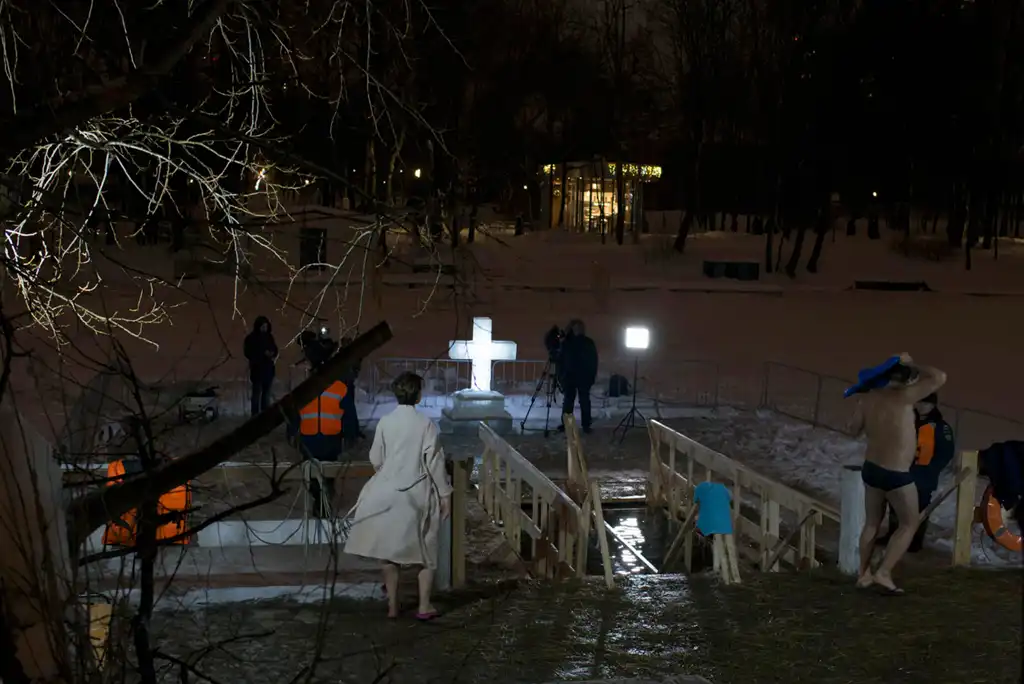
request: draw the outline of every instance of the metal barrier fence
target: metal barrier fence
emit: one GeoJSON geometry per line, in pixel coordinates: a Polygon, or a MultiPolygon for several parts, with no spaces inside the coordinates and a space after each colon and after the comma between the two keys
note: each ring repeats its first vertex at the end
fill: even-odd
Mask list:
{"type": "MultiPolygon", "coordinates": [[[[764,373],[764,407],[793,418],[846,434],[851,434],[855,405],[852,401],[843,399],[843,390],[853,384],[850,380],[821,374],[780,363],[767,362],[764,373]]],[[[975,410],[943,404],[940,408],[945,418],[953,428],[959,449],[980,449],[999,441],[1024,439],[1024,422],[975,410]]]]}
{"type": "MultiPolygon", "coordinates": [[[[654,402],[666,407],[732,407],[746,409],[766,408],[801,421],[846,434],[850,434],[854,404],[841,396],[851,381],[776,362],[739,364],[700,360],[659,361],[656,375],[642,364],[638,390],[647,403],[654,402]]],[[[360,375],[359,389],[367,401],[374,402],[388,397],[391,381],[402,372],[413,371],[425,378],[424,394],[430,403],[448,403],[453,392],[470,386],[471,362],[429,358],[379,358],[365,364],[360,375]]],[[[944,404],[940,408],[955,431],[959,448],[970,449],[982,448],[998,441],[1024,438],[1024,422],[979,411],[944,404]]],[[[493,361],[492,368],[492,389],[508,395],[530,395],[537,389],[547,365],[545,360],[493,361]]],[[[230,393],[247,392],[247,378],[238,360],[221,365],[209,364],[191,380],[205,372],[208,384],[219,384],[230,393]]],[[[278,390],[294,387],[307,376],[304,365],[278,369],[278,390]]],[[[622,370],[631,383],[631,361],[624,357],[608,359],[603,366],[622,370]]],[[[201,365],[196,362],[191,369],[176,369],[164,383],[182,382],[201,365]]],[[[604,374],[594,395],[603,396],[609,380],[604,374]]]]}

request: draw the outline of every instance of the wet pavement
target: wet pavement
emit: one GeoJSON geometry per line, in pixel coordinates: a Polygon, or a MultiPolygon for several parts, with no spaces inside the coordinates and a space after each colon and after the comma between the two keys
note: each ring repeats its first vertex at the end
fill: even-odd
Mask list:
{"type": "MultiPolygon", "coordinates": [[[[162,649],[178,657],[187,657],[190,650],[223,640],[237,639],[202,659],[197,668],[213,680],[281,684],[312,663],[317,644],[321,645],[321,660],[314,671],[313,682],[372,682],[384,670],[389,670],[389,681],[410,684],[441,681],[477,682],[490,681],[528,684],[567,679],[588,679],[625,676],[711,673],[705,640],[701,635],[688,581],[679,577],[637,576],[624,581],[620,589],[609,593],[595,582],[555,585],[525,584],[513,589],[492,588],[438,602],[447,612],[437,621],[424,625],[407,616],[397,621],[386,619],[382,603],[336,601],[325,611],[321,606],[262,603],[212,609],[205,613],[161,616],[156,626],[162,649]],[[240,637],[265,633],[265,637],[246,639],[240,637]]],[[[175,681],[173,672],[165,681],[175,681]]]]}
{"type": "MultiPolygon", "coordinates": [[[[774,683],[832,684],[914,682],[1009,684],[1020,680],[1021,573],[945,571],[906,578],[907,596],[895,599],[855,590],[850,580],[822,572],[745,576],[743,585],[726,587],[707,577],[637,575],[620,578],[618,589],[607,592],[596,579],[582,583],[493,585],[438,600],[445,616],[426,625],[409,618],[386,620],[382,602],[335,601],[326,606],[267,602],[213,607],[205,612],[158,615],[153,621],[161,651],[187,660],[212,681],[280,684],[305,671],[314,683],[373,682],[385,670],[383,681],[407,684],[450,681],[531,684],[549,681],[698,674],[717,684],[774,683]]],[[[173,669],[163,681],[182,681],[173,669]]]]}

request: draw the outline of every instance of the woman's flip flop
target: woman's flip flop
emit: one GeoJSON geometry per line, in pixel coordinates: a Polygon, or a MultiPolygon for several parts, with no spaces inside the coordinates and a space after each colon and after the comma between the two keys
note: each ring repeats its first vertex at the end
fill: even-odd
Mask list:
{"type": "Polygon", "coordinates": [[[441,613],[437,610],[424,613],[416,613],[415,618],[422,622],[429,622],[440,617],[441,613]]]}
{"type": "Polygon", "coordinates": [[[905,595],[905,591],[901,588],[897,587],[889,588],[875,582],[874,586],[877,592],[883,596],[892,597],[902,596],[905,595]]]}

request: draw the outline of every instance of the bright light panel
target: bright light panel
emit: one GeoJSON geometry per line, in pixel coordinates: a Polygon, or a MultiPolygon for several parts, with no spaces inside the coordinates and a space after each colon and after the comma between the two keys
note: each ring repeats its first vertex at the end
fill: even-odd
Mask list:
{"type": "Polygon", "coordinates": [[[630,349],[646,349],[649,347],[650,337],[649,329],[645,327],[627,327],[625,330],[625,346],[630,349]]]}

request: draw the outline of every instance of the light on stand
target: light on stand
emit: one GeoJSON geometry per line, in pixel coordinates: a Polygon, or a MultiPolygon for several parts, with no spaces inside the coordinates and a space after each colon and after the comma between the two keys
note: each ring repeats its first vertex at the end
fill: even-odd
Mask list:
{"type": "Polygon", "coordinates": [[[637,417],[641,423],[646,423],[646,418],[636,405],[639,356],[639,352],[648,349],[650,342],[650,330],[645,327],[626,327],[624,340],[626,348],[635,352],[634,363],[634,374],[632,390],[632,403],[630,411],[625,415],[613,432],[613,438],[621,430],[622,434],[619,441],[623,441],[628,429],[637,425],[637,417]]]}
{"type": "Polygon", "coordinates": [[[645,327],[627,327],[625,330],[625,345],[627,349],[641,350],[645,350],[649,347],[650,337],[649,329],[645,327]]]}

